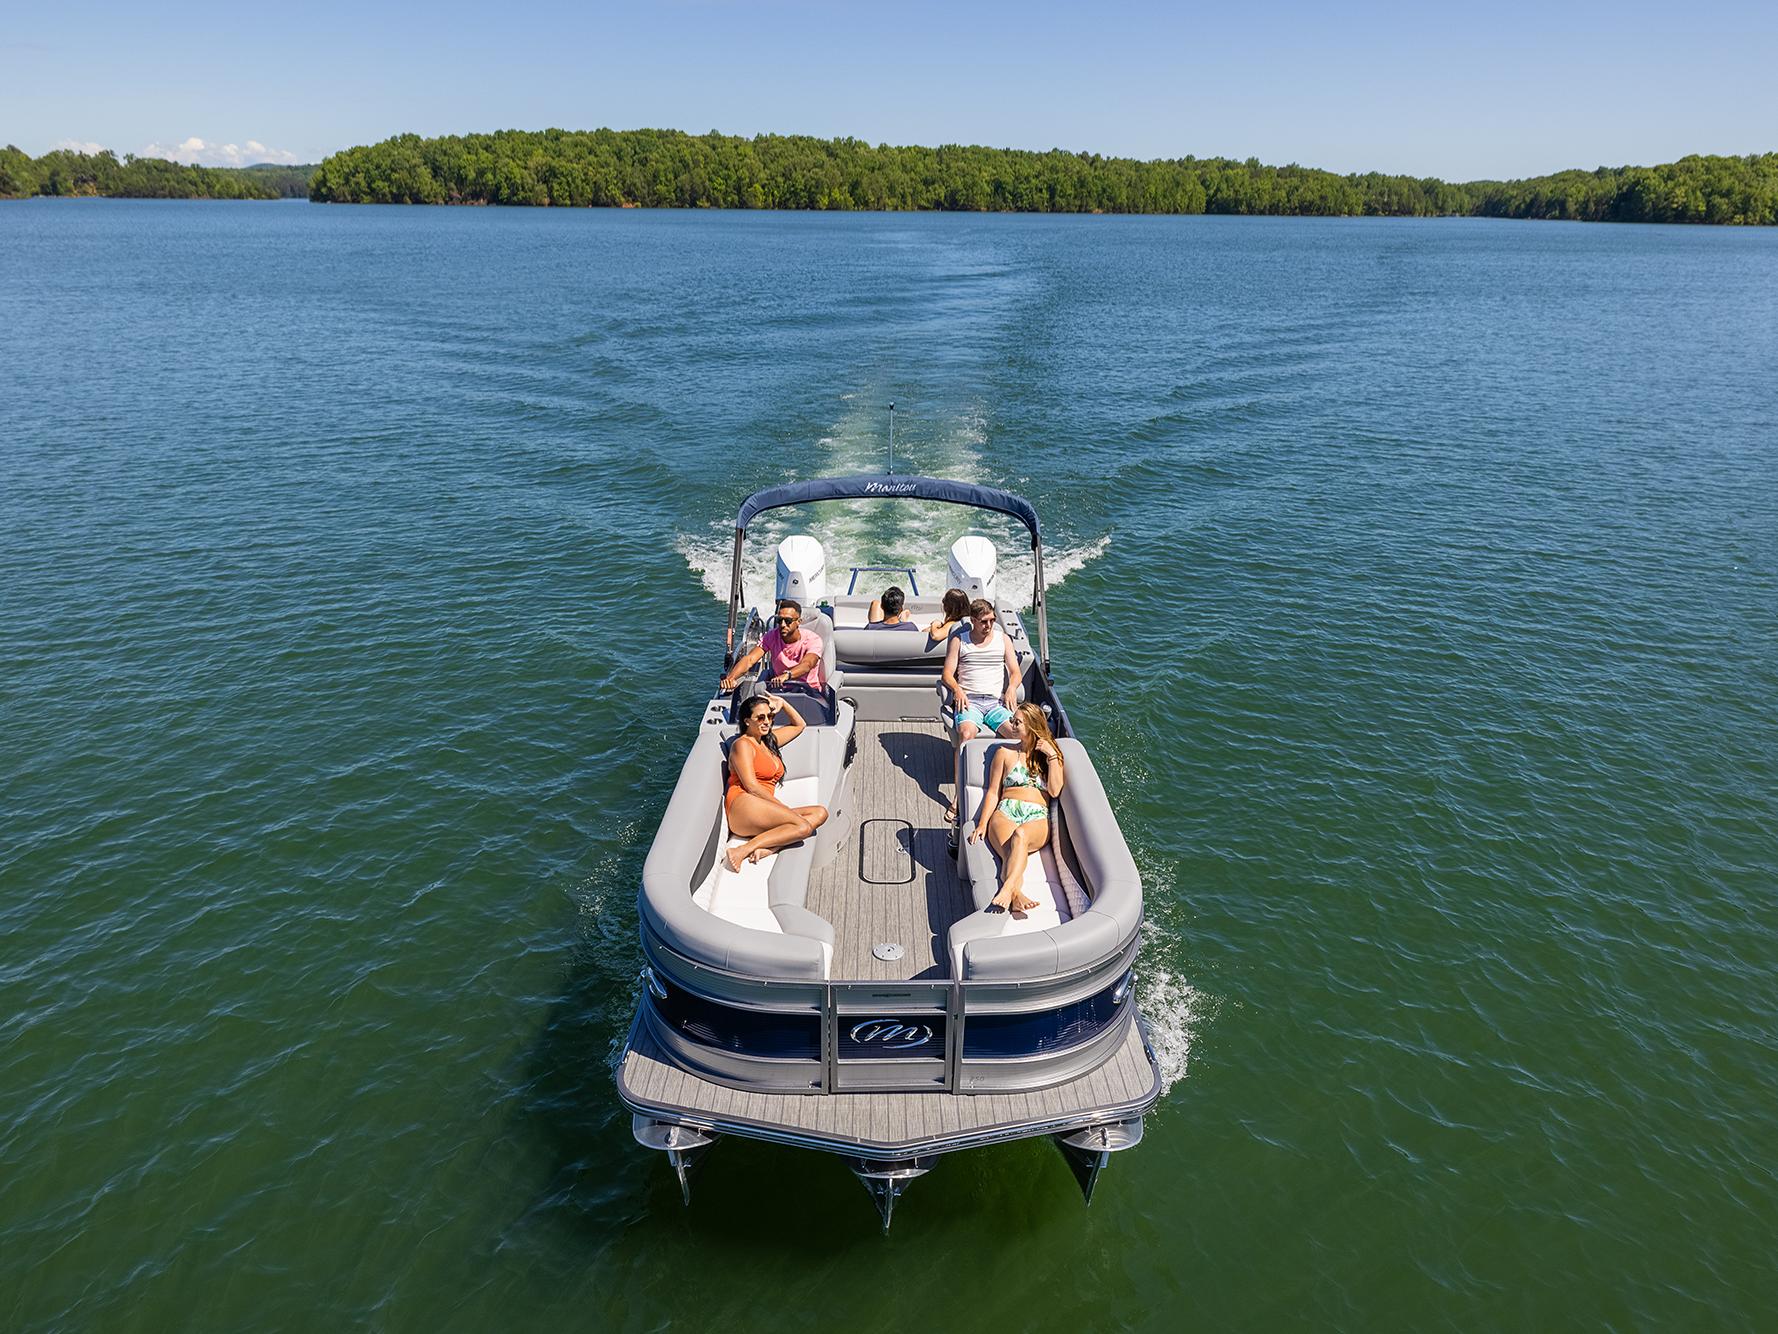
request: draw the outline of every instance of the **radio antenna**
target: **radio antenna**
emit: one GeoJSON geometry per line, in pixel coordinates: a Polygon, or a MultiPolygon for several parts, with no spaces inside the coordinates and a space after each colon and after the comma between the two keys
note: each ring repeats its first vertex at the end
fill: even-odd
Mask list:
{"type": "Polygon", "coordinates": [[[888,475],[894,475],[895,411],[895,405],[892,401],[888,406],[889,414],[889,458],[888,475]]]}

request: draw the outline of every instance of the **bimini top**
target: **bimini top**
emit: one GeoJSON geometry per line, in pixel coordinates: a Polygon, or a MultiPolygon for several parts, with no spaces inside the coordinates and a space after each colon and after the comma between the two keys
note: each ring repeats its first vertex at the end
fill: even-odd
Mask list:
{"type": "Polygon", "coordinates": [[[763,511],[815,501],[852,498],[932,500],[992,510],[1013,516],[1026,525],[1035,547],[1040,537],[1038,513],[1026,499],[1011,492],[955,480],[912,475],[877,474],[791,482],[757,491],[743,502],[736,519],[737,532],[743,532],[754,517],[763,511]]]}

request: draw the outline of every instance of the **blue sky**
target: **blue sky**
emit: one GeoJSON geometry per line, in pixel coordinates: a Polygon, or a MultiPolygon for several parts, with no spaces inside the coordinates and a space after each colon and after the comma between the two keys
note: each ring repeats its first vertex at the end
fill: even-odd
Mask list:
{"type": "Polygon", "coordinates": [[[1564,167],[1664,162],[1689,152],[1744,153],[1778,148],[1778,3],[1505,3],[1469,8],[1420,3],[1077,4],[951,3],[816,4],[800,0],[673,0],[652,6],[548,3],[391,5],[323,3],[271,11],[216,4],[40,3],[14,8],[0,27],[0,139],[35,153],[76,143],[202,161],[314,161],[333,150],[407,131],[430,135],[502,128],[669,126],[695,132],[845,134],[876,142],[1062,148],[1144,158],[1223,155],[1349,171],[1371,169],[1465,179],[1534,175],[1564,167]]]}

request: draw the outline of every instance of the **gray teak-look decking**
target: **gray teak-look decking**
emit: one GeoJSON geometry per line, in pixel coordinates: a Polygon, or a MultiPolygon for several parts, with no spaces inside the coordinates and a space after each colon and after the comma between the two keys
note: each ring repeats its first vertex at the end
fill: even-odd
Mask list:
{"type": "Polygon", "coordinates": [[[974,909],[949,852],[943,811],[953,789],[952,749],[941,723],[917,722],[858,722],[856,759],[852,768],[857,826],[832,863],[811,875],[806,907],[833,925],[835,938],[832,978],[879,981],[947,978],[950,973],[944,943],[949,926],[974,909]],[[887,963],[872,956],[872,946],[886,941],[902,944],[904,955],[887,963]]]}
{"type": "Polygon", "coordinates": [[[676,1120],[701,1120],[724,1129],[740,1123],[765,1137],[793,1140],[821,1148],[895,1151],[904,1154],[930,1149],[963,1147],[973,1138],[990,1141],[1002,1133],[1031,1132],[1117,1119],[1120,1114],[1146,1110],[1158,1093],[1159,1074],[1149,1060],[1139,1026],[1134,1024],[1114,1058],[1090,1073],[1065,1084],[1028,1093],[958,1095],[941,1092],[863,1092],[822,1095],[770,1094],[745,1091],[709,1082],[674,1065],[639,1028],[618,1075],[620,1084],[631,1105],[654,1109],[676,1120]]]}

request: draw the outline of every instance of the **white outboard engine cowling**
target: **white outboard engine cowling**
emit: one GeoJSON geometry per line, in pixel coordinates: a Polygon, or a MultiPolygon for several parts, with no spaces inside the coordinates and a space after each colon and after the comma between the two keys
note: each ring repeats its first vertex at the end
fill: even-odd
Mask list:
{"type": "Polygon", "coordinates": [[[996,602],[997,555],[991,539],[977,534],[968,534],[958,539],[951,547],[948,562],[949,587],[960,588],[970,600],[980,598],[996,602]]]}
{"type": "Polygon", "coordinates": [[[793,535],[781,542],[777,548],[775,597],[779,599],[792,598],[806,611],[827,600],[825,553],[819,541],[805,535],[793,535]]]}

